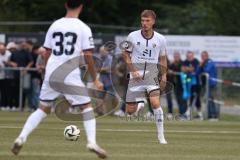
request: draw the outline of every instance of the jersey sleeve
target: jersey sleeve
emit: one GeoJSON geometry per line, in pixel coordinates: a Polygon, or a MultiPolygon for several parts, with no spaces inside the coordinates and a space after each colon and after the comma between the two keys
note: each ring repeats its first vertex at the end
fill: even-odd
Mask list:
{"type": "Polygon", "coordinates": [[[81,44],[82,42],[82,50],[84,50],[93,49],[94,47],[94,43],[92,33],[90,28],[86,28],[85,32],[83,32],[82,37],[81,44]]]}
{"type": "Polygon", "coordinates": [[[165,56],[167,55],[166,51],[167,53],[167,49],[166,44],[167,46],[166,42],[166,38],[164,36],[162,39],[161,37],[160,46],[160,56],[165,56]]]}
{"type": "Polygon", "coordinates": [[[131,43],[127,45],[126,51],[130,53],[132,53],[133,49],[133,39],[131,34],[130,33],[127,37],[126,41],[129,43],[131,43]]]}
{"type": "Polygon", "coordinates": [[[45,39],[44,44],[43,46],[48,49],[52,49],[52,43],[51,45],[52,35],[52,27],[50,27],[47,32],[45,39]]]}

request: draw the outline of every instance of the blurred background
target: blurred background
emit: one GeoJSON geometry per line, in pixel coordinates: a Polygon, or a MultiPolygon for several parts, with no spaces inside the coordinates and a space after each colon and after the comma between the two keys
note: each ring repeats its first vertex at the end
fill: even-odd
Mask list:
{"type": "MultiPolygon", "coordinates": [[[[239,27],[240,23],[237,19],[239,14],[240,2],[233,0],[214,0],[210,1],[204,0],[153,0],[149,1],[139,0],[138,1],[132,0],[113,0],[110,2],[107,0],[86,0],[86,6],[80,18],[91,26],[95,33],[121,33],[128,33],[128,31],[139,27],[139,15],[143,9],[149,8],[155,10],[157,14],[157,21],[156,28],[165,34],[177,34],[212,35],[239,35],[240,33],[239,27]]],[[[16,1],[12,0],[1,0],[0,5],[1,9],[0,18],[1,18],[1,31],[28,32],[32,31],[45,32],[48,27],[49,23],[65,15],[65,10],[64,6],[65,0],[51,0],[47,1],[35,0],[20,0],[16,1]],[[3,21],[9,21],[9,23],[2,22],[3,21]],[[35,24],[32,22],[37,21],[35,24]]]]}
{"type": "MultiPolygon", "coordinates": [[[[208,105],[213,102],[216,106],[218,114],[208,118],[219,119],[220,109],[223,114],[240,115],[240,74],[239,70],[240,64],[240,22],[238,18],[240,14],[240,1],[232,0],[153,0],[149,1],[143,0],[86,0],[85,6],[80,18],[92,28],[94,39],[96,45],[95,54],[99,55],[99,47],[109,41],[118,43],[125,39],[128,34],[132,31],[140,28],[140,14],[143,9],[151,9],[155,11],[157,15],[155,30],[166,36],[168,45],[170,71],[170,75],[171,82],[175,85],[181,85],[180,89],[181,93],[186,92],[191,97],[192,92],[184,89],[184,85],[190,85],[193,81],[184,70],[174,70],[174,54],[179,53],[182,61],[186,61],[186,55],[189,51],[193,52],[194,56],[199,62],[199,68],[202,69],[202,73],[208,73],[200,64],[204,63],[201,57],[202,51],[207,51],[209,55],[209,59],[213,60],[217,76],[213,77],[210,76],[211,81],[217,82],[214,88],[214,97],[209,97],[211,88],[202,79],[199,73],[196,77],[200,81],[196,83],[201,90],[196,95],[200,97],[202,112],[210,115],[208,105]],[[183,81],[176,81],[176,78],[181,78],[181,73],[185,73],[188,77],[183,81]]],[[[2,110],[21,110],[25,106],[29,106],[29,112],[37,108],[37,97],[42,79],[44,71],[44,65],[37,61],[44,51],[40,47],[44,40],[46,31],[53,21],[65,15],[64,0],[50,0],[46,1],[40,0],[0,0],[0,6],[1,10],[0,15],[0,42],[3,42],[5,47],[2,51],[2,55],[8,51],[7,60],[2,58],[1,68],[4,73],[1,77],[1,106],[2,110]],[[23,49],[32,56],[25,54],[26,59],[20,61],[13,53],[23,49]],[[19,94],[16,95],[8,90],[11,86],[14,92],[19,94]],[[29,74],[23,73],[26,66],[29,74]],[[12,82],[9,86],[7,82],[12,82]],[[29,98],[28,102],[24,100],[29,98]]],[[[179,102],[175,100],[176,91],[163,98],[163,100],[170,116],[174,112],[180,112],[181,108],[179,102]]],[[[117,71],[112,73],[116,75],[117,79],[122,77],[119,71],[125,71],[121,67],[121,61],[116,58],[120,50],[110,53],[116,60],[117,71]]],[[[197,100],[188,103],[189,97],[182,98],[187,101],[187,106],[180,114],[184,114],[190,106],[194,106],[197,100]]]]}

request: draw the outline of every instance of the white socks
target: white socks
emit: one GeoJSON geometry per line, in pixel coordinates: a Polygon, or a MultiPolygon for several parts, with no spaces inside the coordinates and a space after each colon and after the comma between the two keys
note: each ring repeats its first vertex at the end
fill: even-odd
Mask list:
{"type": "MultiPolygon", "coordinates": [[[[40,109],[38,109],[30,115],[25,123],[25,124],[19,136],[17,136],[23,138],[24,142],[28,139],[27,138],[29,135],[40,123],[47,115],[45,112],[40,109]]],[[[97,144],[96,143],[96,119],[93,117],[87,118],[83,115],[91,115],[91,111],[92,112],[94,116],[94,113],[92,108],[85,108],[82,113],[84,121],[83,122],[88,142],[89,143],[97,144]]],[[[156,123],[158,134],[158,135],[160,142],[164,140],[165,140],[164,135],[164,129],[163,124],[164,118],[163,111],[161,107],[158,108],[153,110],[154,112],[156,123]]]]}
{"type": "Polygon", "coordinates": [[[87,108],[82,111],[83,119],[83,123],[85,130],[87,138],[88,143],[91,143],[96,144],[96,121],[95,117],[91,117],[93,115],[94,115],[93,109],[91,108],[87,108]],[[84,116],[88,116],[88,117],[86,117],[84,116]],[[92,112],[93,114],[90,113],[92,112]],[[90,115],[90,118],[89,116],[90,115]]]}
{"type": "Polygon", "coordinates": [[[198,116],[203,117],[203,115],[201,111],[198,111],[197,114],[198,116]]]}
{"type": "Polygon", "coordinates": [[[137,107],[137,111],[135,112],[139,112],[140,109],[144,108],[144,104],[145,106],[144,102],[139,102],[141,103],[138,103],[137,107]]]}
{"type": "Polygon", "coordinates": [[[47,115],[45,112],[40,109],[38,109],[30,115],[25,123],[25,124],[19,136],[20,137],[22,137],[24,142],[28,139],[27,138],[29,135],[39,124],[47,115]]]}
{"type": "Polygon", "coordinates": [[[159,109],[153,109],[156,123],[158,133],[158,137],[160,141],[161,144],[161,141],[165,141],[164,134],[164,125],[163,127],[164,118],[163,111],[161,107],[157,108],[159,109]]]}
{"type": "MultiPolygon", "coordinates": [[[[25,123],[25,124],[19,136],[17,136],[23,138],[24,143],[25,142],[30,133],[34,130],[47,115],[45,112],[40,109],[38,109],[30,115],[25,123]]],[[[94,115],[93,109],[91,108],[87,108],[83,110],[82,114],[85,119],[83,122],[84,127],[86,132],[88,142],[96,144],[96,121],[94,117],[91,117],[91,115],[94,115]],[[93,114],[90,113],[92,112],[93,114]],[[84,116],[85,114],[85,118],[84,116]],[[89,116],[90,114],[90,118],[89,116]],[[87,119],[86,117],[87,115],[87,119]]]]}

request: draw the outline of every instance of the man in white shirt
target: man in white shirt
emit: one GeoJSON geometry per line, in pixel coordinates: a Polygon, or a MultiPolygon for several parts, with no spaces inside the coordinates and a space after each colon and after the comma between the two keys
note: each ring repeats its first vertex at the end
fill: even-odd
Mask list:
{"type": "Polygon", "coordinates": [[[106,152],[97,145],[96,140],[96,122],[95,117],[87,118],[88,115],[94,115],[94,114],[90,98],[86,95],[74,95],[60,90],[65,87],[71,86],[84,88],[85,86],[80,77],[80,71],[78,67],[80,62],[76,64],[76,59],[80,60],[80,55],[84,55],[85,61],[88,65],[88,70],[92,78],[95,85],[98,89],[102,89],[102,83],[96,78],[96,74],[93,63],[92,55],[94,46],[92,36],[91,29],[84,23],[78,19],[83,7],[83,0],[67,0],[65,5],[67,12],[65,17],[57,20],[50,27],[46,35],[44,46],[47,50],[49,56],[46,67],[46,71],[40,95],[40,108],[30,115],[23,128],[20,134],[13,145],[12,152],[16,155],[18,154],[21,148],[26,141],[28,136],[51,111],[51,102],[55,100],[61,93],[65,97],[72,106],[78,107],[82,110],[83,122],[87,137],[88,142],[87,147],[89,150],[97,154],[99,158],[106,158],[106,152]],[[68,67],[76,67],[70,72],[65,73],[68,69],[68,67]],[[58,88],[54,88],[56,83],[61,85],[58,88]],[[61,68],[61,73],[56,75],[56,73],[61,68]],[[65,78],[61,76],[67,74],[65,78]]]}
{"type": "Polygon", "coordinates": [[[8,104],[7,101],[8,97],[7,96],[7,90],[10,88],[7,88],[7,83],[5,71],[3,68],[8,66],[6,66],[6,65],[11,55],[11,53],[10,52],[6,50],[6,47],[4,43],[0,43],[0,96],[1,94],[0,99],[0,107],[3,107],[0,109],[3,109],[3,111],[8,104]]]}
{"type": "Polygon", "coordinates": [[[123,55],[128,67],[130,74],[130,80],[128,85],[128,89],[126,97],[126,104],[127,102],[126,112],[130,114],[134,113],[137,109],[137,103],[141,102],[145,96],[146,91],[150,99],[151,106],[153,107],[156,123],[158,134],[158,139],[161,144],[168,144],[164,137],[163,118],[163,111],[160,105],[160,90],[159,92],[160,86],[164,88],[164,82],[166,82],[167,61],[166,54],[166,41],[164,36],[154,31],[153,27],[155,23],[156,15],[154,11],[150,10],[144,10],[141,14],[141,21],[142,29],[132,32],[128,35],[126,43],[123,48],[123,55]],[[158,68],[159,60],[160,58],[161,72],[161,84],[159,84],[159,80],[158,78],[159,72],[158,68]]]}

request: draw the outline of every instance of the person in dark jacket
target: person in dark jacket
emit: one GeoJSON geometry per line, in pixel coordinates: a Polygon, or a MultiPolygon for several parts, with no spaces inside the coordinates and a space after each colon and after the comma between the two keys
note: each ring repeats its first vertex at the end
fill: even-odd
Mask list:
{"type": "Polygon", "coordinates": [[[174,91],[176,99],[178,105],[179,111],[180,116],[184,116],[182,115],[186,112],[187,106],[187,102],[183,97],[183,90],[181,81],[179,73],[181,72],[181,68],[183,64],[183,60],[182,62],[180,54],[179,52],[175,52],[174,55],[174,59],[172,63],[169,68],[169,72],[173,77],[174,91]]]}
{"type": "MultiPolygon", "coordinates": [[[[20,45],[20,49],[15,52],[13,52],[8,63],[9,65],[10,66],[14,68],[20,67],[24,67],[26,70],[23,71],[23,75],[26,76],[27,74],[27,69],[32,68],[30,67],[34,64],[32,56],[29,51],[29,46],[27,42],[22,42],[20,45]]],[[[19,107],[20,105],[20,108],[12,108],[13,111],[18,110],[21,108],[23,109],[25,100],[26,98],[26,90],[23,91],[22,104],[19,104],[19,90],[21,86],[20,85],[20,73],[19,71],[15,71],[14,74],[14,86],[13,88],[14,94],[13,98],[15,99],[15,102],[13,106],[19,107]]]]}
{"type": "MultiPolygon", "coordinates": [[[[101,101],[100,102],[96,110],[99,115],[104,115],[107,111],[107,107],[106,109],[107,103],[106,105],[107,92],[112,93],[114,92],[113,86],[112,85],[111,74],[112,60],[113,60],[112,55],[110,55],[108,50],[103,46],[99,49],[100,56],[99,58],[102,64],[102,66],[98,69],[100,75],[99,79],[103,84],[104,85],[103,88],[105,92],[100,94],[101,101]]],[[[111,97],[108,97],[108,101],[109,99],[111,97]]]]}
{"type": "Polygon", "coordinates": [[[200,64],[199,73],[205,73],[209,75],[209,78],[206,78],[206,76],[203,80],[203,84],[206,85],[208,84],[208,91],[209,89],[208,98],[208,118],[213,120],[217,120],[219,117],[219,111],[217,107],[214,102],[214,91],[216,87],[217,84],[218,83],[211,78],[217,78],[217,73],[215,63],[209,57],[209,55],[207,51],[203,51],[201,54],[201,58],[202,60],[200,64]],[[208,79],[208,83],[206,83],[207,81],[208,79]]]}
{"type": "MultiPolygon", "coordinates": [[[[36,110],[39,105],[39,98],[40,90],[41,78],[41,74],[39,72],[35,71],[30,71],[31,79],[29,95],[28,99],[29,111],[33,111],[36,110]]],[[[37,59],[40,54],[39,50],[41,46],[35,44],[32,49],[31,56],[32,54],[33,62],[32,68],[36,68],[36,65],[37,59]]]]}

